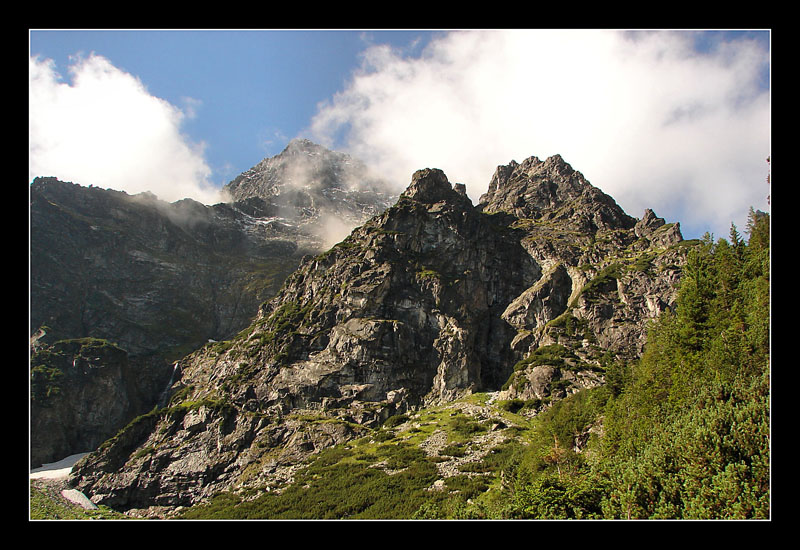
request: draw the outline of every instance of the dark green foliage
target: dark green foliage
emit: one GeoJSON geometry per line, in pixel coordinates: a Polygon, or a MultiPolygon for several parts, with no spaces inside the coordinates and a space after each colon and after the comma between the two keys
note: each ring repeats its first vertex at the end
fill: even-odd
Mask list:
{"type": "Polygon", "coordinates": [[[653,259],[655,258],[655,253],[649,254],[644,254],[636,259],[631,267],[637,271],[646,271],[651,268],[653,259]]]}
{"type": "Polygon", "coordinates": [[[698,395],[688,400],[683,407],[666,411],[661,422],[651,422],[647,438],[632,434],[640,440],[635,452],[603,462],[603,472],[608,479],[607,492],[603,505],[605,517],[626,518],[664,518],[725,519],[769,518],[769,382],[766,372],[761,377],[741,376],[730,382],[710,384],[698,395]]]}
{"type": "Polygon", "coordinates": [[[514,399],[510,400],[506,400],[498,402],[497,405],[500,408],[509,412],[516,413],[524,406],[524,400],[518,399],[514,399]]]}
{"type": "MultiPolygon", "coordinates": [[[[567,370],[596,369],[596,365],[591,365],[583,361],[570,349],[560,344],[550,344],[538,348],[524,359],[516,363],[514,367],[514,372],[543,365],[548,365],[567,370]]],[[[513,382],[514,376],[512,374],[503,389],[507,389],[513,382]]]]}
{"type": "MultiPolygon", "coordinates": [[[[492,517],[529,518],[647,518],[738,519],[770,517],[769,248],[769,215],[752,211],[748,225],[750,241],[746,243],[733,225],[728,239],[715,242],[708,235],[689,252],[674,314],[666,311],[649,329],[647,347],[641,361],[629,364],[601,360],[606,371],[606,386],[559,401],[538,417],[537,435],[531,445],[515,457],[512,486],[504,488],[504,504],[492,510],[492,517]],[[601,417],[604,434],[599,445],[589,445],[593,452],[576,454],[571,447],[588,425],[601,417]]],[[[594,287],[609,283],[614,274],[609,272],[589,283],[594,287]]],[[[542,355],[557,356],[557,347],[542,355]]]]}
{"type": "Polygon", "coordinates": [[[341,448],[327,449],[309,467],[298,473],[295,482],[280,494],[266,493],[252,500],[242,501],[239,497],[226,493],[218,495],[205,504],[188,510],[184,518],[223,519],[340,519],[344,518],[379,519],[410,518],[429,498],[426,488],[438,478],[435,465],[425,459],[421,451],[410,446],[384,445],[380,452],[397,466],[402,464],[406,469],[391,475],[366,463],[352,460],[354,452],[341,448]]]}
{"type": "Polygon", "coordinates": [[[534,367],[542,365],[550,365],[560,367],[565,366],[564,359],[567,357],[572,357],[573,355],[565,346],[558,344],[552,344],[538,348],[526,358],[518,362],[514,367],[514,371],[518,371],[530,367],[534,367]]]}
{"type": "Polygon", "coordinates": [[[569,310],[546,324],[551,328],[559,328],[563,329],[565,336],[574,337],[578,336],[591,341],[595,339],[592,331],[589,327],[588,322],[584,319],[576,318],[569,310]]]}
{"type": "Polygon", "coordinates": [[[439,452],[440,455],[456,457],[463,457],[466,453],[466,449],[463,445],[457,444],[452,444],[454,445],[449,445],[441,449],[439,452]]]}
{"type": "Polygon", "coordinates": [[[604,495],[602,486],[593,478],[583,475],[571,476],[567,479],[549,472],[534,479],[531,483],[523,485],[516,491],[510,507],[509,517],[516,519],[593,519],[603,518],[601,504],[604,495]]]}
{"type": "Polygon", "coordinates": [[[383,427],[388,428],[392,428],[397,426],[407,421],[409,416],[400,414],[402,415],[395,415],[388,418],[383,422],[383,427]]]}
{"type": "Polygon", "coordinates": [[[270,316],[266,322],[266,331],[262,339],[262,343],[267,343],[274,338],[283,334],[298,326],[302,323],[303,318],[307,315],[311,308],[310,304],[303,306],[294,301],[289,301],[279,306],[270,316]]]}
{"type": "Polygon", "coordinates": [[[487,430],[488,426],[480,423],[470,418],[470,417],[459,414],[451,418],[449,424],[453,433],[462,438],[469,438],[476,434],[487,430]]]}
{"type": "Polygon", "coordinates": [[[604,472],[610,481],[603,512],[609,517],[769,518],[769,279],[768,216],[751,214],[751,244],[745,243],[732,225],[729,241],[713,243],[709,235],[690,254],[682,281],[676,314],[663,316],[650,333],[646,352],[640,363],[633,365],[620,393],[618,388],[607,410],[604,472]]]}
{"type": "Polygon", "coordinates": [[[394,431],[390,429],[386,429],[377,432],[374,436],[374,440],[378,442],[383,442],[388,441],[393,439],[396,435],[394,431]]]}
{"type": "Polygon", "coordinates": [[[493,449],[485,456],[481,462],[485,470],[490,470],[496,472],[501,472],[505,476],[511,474],[515,469],[519,462],[519,458],[523,452],[524,447],[519,439],[513,438],[508,440],[493,449]]]}
{"type": "Polygon", "coordinates": [[[612,288],[616,287],[616,281],[622,276],[623,266],[619,263],[614,263],[607,266],[597,273],[595,277],[581,289],[581,294],[586,300],[591,301],[595,300],[598,294],[606,292],[612,288]]]}
{"type": "Polygon", "coordinates": [[[424,461],[426,457],[423,451],[419,448],[408,443],[387,443],[378,447],[376,451],[377,456],[386,460],[386,466],[392,470],[397,470],[409,467],[415,463],[420,461],[424,461]]]}
{"type": "Polygon", "coordinates": [[[446,486],[449,491],[458,491],[461,498],[466,499],[471,499],[486,491],[488,487],[485,477],[477,476],[457,475],[446,479],[446,486]]]}

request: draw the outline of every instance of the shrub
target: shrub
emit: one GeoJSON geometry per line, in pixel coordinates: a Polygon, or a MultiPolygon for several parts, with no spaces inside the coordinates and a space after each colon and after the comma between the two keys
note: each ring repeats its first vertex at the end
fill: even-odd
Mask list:
{"type": "Polygon", "coordinates": [[[393,428],[409,420],[408,416],[404,414],[399,415],[395,415],[388,418],[383,422],[383,427],[388,428],[393,428]]]}

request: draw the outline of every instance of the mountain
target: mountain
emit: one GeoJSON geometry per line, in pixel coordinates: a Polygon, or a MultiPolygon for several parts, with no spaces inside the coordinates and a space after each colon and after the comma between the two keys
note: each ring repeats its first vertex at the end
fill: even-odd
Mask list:
{"type": "Polygon", "coordinates": [[[253,320],[261,303],[273,296],[306,255],[320,254],[341,236],[386,206],[389,196],[380,192],[386,185],[366,177],[360,164],[308,142],[292,141],[281,154],[260,163],[226,186],[230,201],[208,206],[189,199],[167,204],[151,193],[133,194],[38,177],[30,185],[30,309],[32,382],[38,390],[31,408],[31,465],[35,466],[95,448],[133,418],[155,406],[174,371],[172,363],[211,340],[229,339],[253,320]],[[88,338],[104,341],[105,349],[119,348],[110,364],[103,363],[104,354],[84,360],[97,341],[83,351],[88,338]],[[97,395],[96,399],[77,401],[74,395],[97,395]],[[298,178],[303,169],[312,179],[303,184],[298,178]]]}
{"type": "Polygon", "coordinates": [[[250,206],[256,215],[275,217],[294,226],[306,228],[306,232],[326,237],[326,245],[331,246],[346,236],[355,227],[392,205],[396,198],[385,181],[373,176],[362,162],[344,153],[329,150],[306,139],[292,139],[280,154],[267,158],[226,185],[223,190],[229,201],[250,206]]]}
{"type": "MultiPolygon", "coordinates": [[[[101,504],[146,515],[168,515],[180,507],[196,505],[225,490],[244,495],[289,483],[304,459],[359,437],[377,437],[382,424],[429,407],[447,406],[482,391],[495,398],[531,402],[531,414],[541,413],[563,398],[603,384],[609,364],[642,355],[648,323],[673,307],[690,243],[683,241],[678,223],[667,223],[648,209],[640,220],[626,215],[613,199],[592,185],[558,155],[542,161],[535,157],[498,167],[478,205],[472,205],[462,184],[451,184],[442,170],[420,169],[392,207],[368,220],[330,250],[304,259],[273,298],[261,306],[253,322],[228,341],[210,343],[176,363],[177,372],[166,406],[141,416],[77,465],[70,483],[101,504]]],[[[499,436],[514,427],[497,423],[499,436]]]]}

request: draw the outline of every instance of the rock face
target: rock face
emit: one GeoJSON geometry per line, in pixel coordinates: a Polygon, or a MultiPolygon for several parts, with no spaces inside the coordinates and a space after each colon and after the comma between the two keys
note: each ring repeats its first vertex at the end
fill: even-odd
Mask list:
{"type": "Polygon", "coordinates": [[[31,361],[31,434],[48,434],[48,437],[32,437],[30,453],[31,466],[36,467],[57,457],[63,457],[73,453],[75,449],[93,450],[124,424],[132,418],[132,412],[138,410],[144,400],[140,394],[142,386],[135,366],[131,364],[125,351],[105,341],[87,338],[76,340],[63,340],[51,346],[41,346],[33,353],[31,361]]]}
{"type": "MultiPolygon", "coordinates": [[[[70,379],[70,395],[96,395],[98,399],[87,405],[108,412],[103,438],[75,438],[89,428],[81,401],[65,397],[58,407],[40,411],[38,401],[32,401],[31,441],[33,466],[92,449],[138,415],[154,406],[172,371],[171,363],[210,340],[228,338],[251,321],[261,302],[272,296],[305,252],[322,250],[318,240],[302,242],[281,228],[255,222],[229,205],[206,206],[186,199],[169,205],[148,194],[132,196],[119,192],[81,186],[52,179],[37,179],[31,186],[30,266],[31,270],[30,318],[32,332],[42,329],[38,345],[45,348],[62,340],[91,337],[106,340],[124,349],[131,370],[137,373],[131,380],[117,379],[118,389],[134,392],[128,397],[116,392],[105,396],[96,376],[70,379]],[[51,441],[72,441],[77,447],[51,445],[51,441]],[[47,422],[35,420],[58,410],[47,422]]],[[[122,374],[113,362],[103,372],[122,374]]]]}
{"type": "MultiPolygon", "coordinates": [[[[231,202],[207,206],[188,199],[169,204],[148,193],[136,195],[59,181],[55,178],[37,178],[30,187],[30,318],[32,334],[43,328],[37,345],[46,346],[61,340],[90,337],[107,340],[123,349],[136,375],[131,382],[119,380],[120,387],[130,388],[137,397],[116,397],[132,404],[125,416],[109,409],[107,439],[135,416],[151,409],[172,374],[172,362],[210,341],[228,339],[251,323],[261,303],[273,296],[304,255],[317,254],[328,248],[333,220],[347,232],[383,207],[387,199],[377,191],[379,181],[362,181],[367,191],[354,187],[360,175],[349,158],[303,141],[292,142],[282,154],[263,162],[229,184],[231,202]],[[292,179],[304,169],[319,179],[310,204],[301,206],[302,187],[295,194],[292,179]]],[[[36,461],[53,461],[89,448],[66,448],[46,441],[77,441],[66,434],[84,431],[80,406],[72,399],[58,406],[64,414],[30,426],[36,461]],[[77,407],[71,414],[65,411],[71,404],[77,407]]],[[[33,415],[46,414],[34,400],[33,415]]],[[[84,377],[80,383],[93,384],[94,377],[84,377]]]]}
{"type": "Polygon", "coordinates": [[[49,339],[92,336],[116,342],[133,355],[170,352],[176,358],[212,339],[224,339],[250,322],[261,300],[271,296],[297,264],[303,253],[320,249],[307,240],[299,246],[294,235],[283,232],[281,228],[247,218],[232,205],[222,204],[208,207],[188,199],[170,204],[147,194],[130,196],[122,192],[84,187],[51,179],[36,179],[31,188],[31,326],[47,326],[49,339]]]}
{"type": "Polygon", "coordinates": [[[148,192],[132,196],[125,193],[63,182],[53,178],[37,178],[30,187],[31,321],[33,331],[46,324],[50,339],[92,336],[116,342],[134,356],[172,349],[176,358],[211,339],[225,339],[248,325],[265,299],[272,297],[303,256],[329,249],[330,220],[336,219],[338,228],[347,232],[390,205],[394,199],[379,190],[387,186],[367,176],[362,166],[343,154],[332,152],[305,140],[293,140],[280,155],[266,159],[225,186],[230,202],[206,206],[190,199],[167,204],[148,192]],[[304,185],[297,181],[305,173],[304,185]]]}
{"type": "Polygon", "coordinates": [[[663,224],[649,211],[641,221],[626,215],[617,204],[556,155],[543,162],[535,158],[499,167],[479,205],[474,207],[459,184],[452,185],[439,169],[419,170],[394,206],[369,220],[328,252],[305,259],[273,299],[262,305],[254,322],[231,340],[208,345],[178,363],[180,371],[169,407],[139,419],[112,441],[77,465],[71,482],[98,503],[122,509],[186,506],[220,490],[268,484],[291,475],[291,467],[309,453],[356,436],[394,414],[449,401],[475,391],[501,391],[502,398],[551,400],[603,382],[604,365],[611,359],[637,357],[645,340],[646,321],[672,305],[685,251],[677,224],[663,224]]]}

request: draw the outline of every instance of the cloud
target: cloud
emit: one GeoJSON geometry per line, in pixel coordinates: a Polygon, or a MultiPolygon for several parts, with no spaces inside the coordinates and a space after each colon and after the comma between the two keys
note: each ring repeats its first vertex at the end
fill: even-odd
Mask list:
{"type": "Polygon", "coordinates": [[[404,188],[415,170],[427,167],[442,168],[452,182],[464,182],[474,203],[485,190],[496,166],[535,155],[542,159],[557,153],[596,185],[614,197],[629,214],[640,217],[646,208],[653,208],[659,216],[681,222],[685,236],[699,236],[707,230],[726,237],[732,220],[742,229],[750,206],[767,210],[766,159],[770,151],[770,92],[760,85],[769,66],[769,52],[756,41],[715,42],[704,54],[696,53],[692,33],[650,32],[514,30],[452,32],[432,40],[418,57],[408,57],[382,44],[364,50],[362,67],[352,77],[346,88],[321,105],[308,132],[322,144],[340,146],[404,188]]]}
{"type": "Polygon", "coordinates": [[[216,203],[218,191],[209,181],[211,171],[204,160],[202,144],[192,143],[181,131],[182,121],[195,115],[199,102],[185,97],[186,112],[151,94],[137,78],[116,68],[106,58],[96,55],[83,58],[75,58],[69,69],[72,82],[65,82],[56,71],[54,61],[31,56],[29,66],[29,177],[52,176],[86,186],[91,185],[125,191],[132,194],[150,190],[163,200],[173,201],[188,197],[207,203],[216,203]]]}

